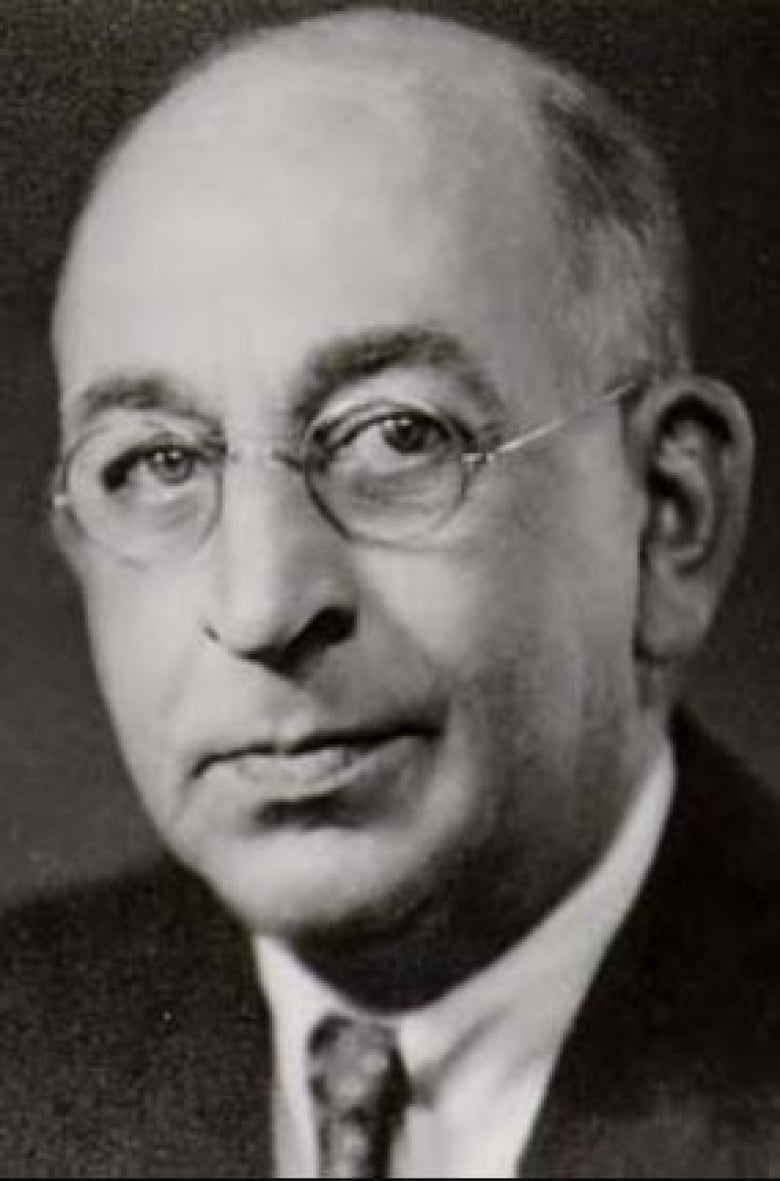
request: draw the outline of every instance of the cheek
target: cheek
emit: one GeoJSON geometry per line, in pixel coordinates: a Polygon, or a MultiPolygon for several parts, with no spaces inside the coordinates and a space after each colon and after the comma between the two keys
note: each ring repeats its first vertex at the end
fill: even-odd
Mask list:
{"type": "Polygon", "coordinates": [[[557,477],[563,489],[567,474],[555,473],[546,487],[539,484],[516,511],[492,514],[501,527],[477,531],[425,553],[388,559],[372,579],[384,612],[409,641],[424,652],[452,705],[491,741],[514,743],[521,733],[527,746],[569,740],[583,729],[585,715],[614,684],[623,691],[632,666],[632,640],[636,574],[618,498],[596,490],[590,494],[588,480],[579,472],[565,512],[551,485],[557,477]]]}
{"type": "Polygon", "coordinates": [[[84,602],[94,664],[100,687],[128,763],[141,782],[155,781],[157,768],[164,758],[165,738],[175,706],[188,681],[193,657],[197,615],[180,580],[151,579],[146,571],[141,574],[114,566],[107,573],[97,562],[83,582],[84,602]]]}
{"type": "Polygon", "coordinates": [[[576,692],[576,675],[572,677],[572,666],[576,664],[579,632],[576,601],[561,574],[561,563],[552,547],[526,532],[522,535],[505,531],[504,538],[492,537],[464,546],[386,562],[372,579],[382,616],[392,621],[391,628],[399,637],[397,651],[402,643],[421,651],[451,714],[456,713],[477,731],[484,731],[491,741],[503,741],[543,700],[576,692]]]}
{"type": "Polygon", "coordinates": [[[549,535],[543,538],[543,527],[505,522],[502,529],[431,548],[425,552],[391,554],[369,573],[365,583],[372,586],[382,613],[389,617],[429,654],[433,663],[467,679],[501,667],[516,654],[543,649],[542,636],[568,610],[559,554],[549,535]]]}

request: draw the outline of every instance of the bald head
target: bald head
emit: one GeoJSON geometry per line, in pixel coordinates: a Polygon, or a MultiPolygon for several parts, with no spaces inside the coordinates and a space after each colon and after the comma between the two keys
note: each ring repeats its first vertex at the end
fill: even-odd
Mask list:
{"type": "MultiPolygon", "coordinates": [[[[539,316],[554,314],[568,330],[560,358],[593,387],[634,370],[667,372],[687,367],[685,274],[681,231],[662,167],[631,127],[596,88],[521,48],[442,19],[370,9],[326,16],[254,35],[203,60],[127,133],[100,171],[64,271],[55,323],[55,353],[65,367],[64,331],[88,275],[95,285],[95,256],[103,252],[155,257],[159,236],[170,235],[169,219],[185,233],[200,204],[199,223],[191,232],[208,236],[210,222],[233,220],[236,252],[244,249],[237,206],[261,211],[271,238],[293,209],[299,210],[299,239],[334,231],[333,221],[350,209],[352,243],[360,242],[362,220],[391,190],[406,209],[406,232],[422,252],[438,230],[424,211],[434,204],[469,243],[469,264],[493,269],[511,332],[513,278],[528,261],[512,249],[521,235],[547,253],[549,299],[540,299],[539,316]],[[144,243],[132,233],[134,209],[146,221],[144,243]]],[[[102,276],[113,287],[118,265],[102,276]]]]}

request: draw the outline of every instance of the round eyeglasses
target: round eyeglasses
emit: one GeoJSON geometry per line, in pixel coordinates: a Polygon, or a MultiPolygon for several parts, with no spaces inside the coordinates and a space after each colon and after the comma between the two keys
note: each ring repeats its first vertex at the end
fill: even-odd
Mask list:
{"type": "Polygon", "coordinates": [[[430,406],[409,402],[387,401],[318,416],[309,426],[296,453],[273,447],[235,450],[196,427],[172,421],[161,413],[118,413],[79,440],[63,458],[55,475],[52,499],[54,511],[66,512],[85,537],[133,564],[156,564],[193,555],[211,534],[221,517],[225,464],[256,455],[299,472],[313,500],[326,519],[349,539],[399,546],[424,542],[458,512],[478,471],[501,458],[518,452],[636,391],[636,381],[613,388],[576,411],[516,436],[486,446],[470,438],[458,422],[430,406]]]}

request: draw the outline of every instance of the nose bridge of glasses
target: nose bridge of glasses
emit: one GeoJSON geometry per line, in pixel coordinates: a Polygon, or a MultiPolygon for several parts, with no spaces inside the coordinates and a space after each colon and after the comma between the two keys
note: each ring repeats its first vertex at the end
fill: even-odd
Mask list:
{"type": "Polygon", "coordinates": [[[278,659],[307,634],[313,643],[317,637],[316,621],[339,611],[346,617],[351,610],[352,580],[350,559],[299,475],[304,472],[305,457],[277,444],[254,440],[247,446],[224,450],[224,459],[231,465],[240,461],[233,471],[225,469],[220,503],[210,544],[204,616],[209,633],[233,651],[278,659]],[[264,467],[269,463],[287,469],[291,479],[268,478],[264,467]]]}
{"type": "Polygon", "coordinates": [[[289,443],[260,438],[256,439],[250,438],[228,446],[225,450],[225,459],[233,465],[246,464],[253,466],[268,466],[278,465],[300,474],[304,472],[306,461],[305,452],[289,443]]]}
{"type": "Polygon", "coordinates": [[[261,438],[248,438],[224,448],[221,479],[210,532],[217,529],[228,548],[235,542],[240,548],[248,543],[256,544],[258,536],[264,536],[269,546],[287,549],[294,537],[305,546],[304,538],[309,536],[316,549],[320,545],[316,540],[324,526],[329,530],[333,528],[332,518],[312,486],[309,470],[309,456],[304,446],[261,438]],[[287,475],[287,479],[274,469],[279,467],[287,475]]]}
{"type": "Polygon", "coordinates": [[[297,530],[303,523],[300,510],[317,512],[311,502],[305,468],[305,455],[282,443],[264,439],[247,439],[224,449],[218,512],[220,533],[245,537],[250,533],[256,536],[259,529],[270,541],[288,531],[294,512],[297,530]],[[273,469],[282,469],[290,478],[286,479],[273,469]]]}

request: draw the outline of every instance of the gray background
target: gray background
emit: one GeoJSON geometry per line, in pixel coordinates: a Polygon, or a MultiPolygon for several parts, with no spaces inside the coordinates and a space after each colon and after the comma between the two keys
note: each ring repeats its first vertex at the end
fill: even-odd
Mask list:
{"type": "MultiPolygon", "coordinates": [[[[124,120],[158,91],[172,71],[224,33],[308,11],[349,5],[231,0],[0,0],[0,694],[0,904],[77,879],[107,874],[150,851],[153,843],[116,754],[92,680],[75,593],[52,551],[41,504],[54,445],[53,393],[45,331],[52,284],[69,224],[94,161],[124,120]]],[[[643,118],[673,166],[696,256],[696,336],[700,366],[733,382],[744,392],[756,420],[760,445],[753,517],[745,556],[710,644],[692,675],[689,696],[711,726],[780,787],[780,541],[775,505],[780,493],[780,237],[777,224],[780,109],[780,0],[675,0],[459,2],[413,6],[462,15],[487,28],[512,30],[596,76],[643,118]]]]}

